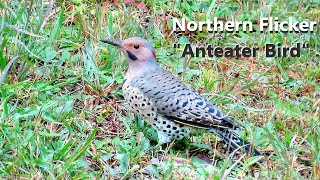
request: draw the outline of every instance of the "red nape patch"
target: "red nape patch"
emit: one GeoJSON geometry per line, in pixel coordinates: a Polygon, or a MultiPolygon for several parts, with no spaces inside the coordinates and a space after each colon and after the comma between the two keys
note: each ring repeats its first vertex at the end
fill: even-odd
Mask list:
{"type": "Polygon", "coordinates": [[[155,59],[156,59],[156,55],[155,52],[152,52],[155,59]]]}

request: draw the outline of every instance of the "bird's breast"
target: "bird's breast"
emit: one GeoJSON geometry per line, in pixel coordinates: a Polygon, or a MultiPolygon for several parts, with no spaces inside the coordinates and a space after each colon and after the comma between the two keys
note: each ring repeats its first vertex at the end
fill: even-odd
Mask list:
{"type": "Polygon", "coordinates": [[[124,98],[129,105],[133,112],[143,117],[143,118],[147,123],[152,124],[157,120],[157,110],[155,106],[154,108],[154,104],[141,90],[140,92],[139,88],[133,87],[130,82],[125,82],[122,89],[123,89],[124,98]]]}

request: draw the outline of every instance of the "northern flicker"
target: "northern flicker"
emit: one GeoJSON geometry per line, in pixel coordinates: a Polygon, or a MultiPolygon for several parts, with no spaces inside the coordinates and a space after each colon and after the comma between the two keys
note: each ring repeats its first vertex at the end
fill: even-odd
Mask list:
{"type": "Polygon", "coordinates": [[[166,143],[174,139],[179,139],[189,135],[192,129],[204,129],[219,136],[234,150],[239,150],[244,149],[246,153],[250,152],[254,155],[260,155],[260,153],[252,147],[250,143],[243,141],[241,137],[235,133],[235,130],[241,130],[242,128],[221,112],[221,110],[212,104],[198,93],[184,84],[174,76],[160,67],[156,60],[156,55],[154,47],[146,40],[138,37],[134,37],[124,40],[123,42],[119,41],[106,39],[101,41],[115,46],[119,48],[126,54],[129,66],[128,70],[125,76],[125,81],[122,88],[125,100],[128,102],[134,112],[142,117],[150,125],[157,130],[160,145],[166,143]]]}

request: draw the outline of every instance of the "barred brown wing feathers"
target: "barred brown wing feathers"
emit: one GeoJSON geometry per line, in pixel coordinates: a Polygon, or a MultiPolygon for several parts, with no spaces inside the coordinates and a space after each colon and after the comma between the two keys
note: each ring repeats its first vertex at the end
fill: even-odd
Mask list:
{"type": "Polygon", "coordinates": [[[233,121],[224,121],[225,117],[219,109],[215,106],[211,104],[204,98],[199,94],[190,88],[185,85],[171,74],[163,70],[158,70],[156,71],[150,72],[134,79],[132,82],[132,86],[136,87],[143,91],[145,95],[153,101],[155,108],[157,108],[158,113],[172,117],[184,121],[188,121],[204,125],[211,126],[233,126],[233,121]]]}

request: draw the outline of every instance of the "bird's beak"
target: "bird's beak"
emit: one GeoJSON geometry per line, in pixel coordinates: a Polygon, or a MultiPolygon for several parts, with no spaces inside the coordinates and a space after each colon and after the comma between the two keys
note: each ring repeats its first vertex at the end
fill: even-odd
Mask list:
{"type": "Polygon", "coordinates": [[[101,42],[107,43],[116,47],[120,48],[122,51],[127,53],[129,58],[134,61],[135,60],[139,59],[131,52],[127,50],[126,49],[122,42],[118,40],[106,39],[104,39],[100,41],[103,41],[101,42]]]}
{"type": "Polygon", "coordinates": [[[101,39],[103,40],[99,40],[105,43],[107,43],[114,46],[119,48],[124,49],[124,47],[121,41],[117,40],[109,39],[101,39]]]}

